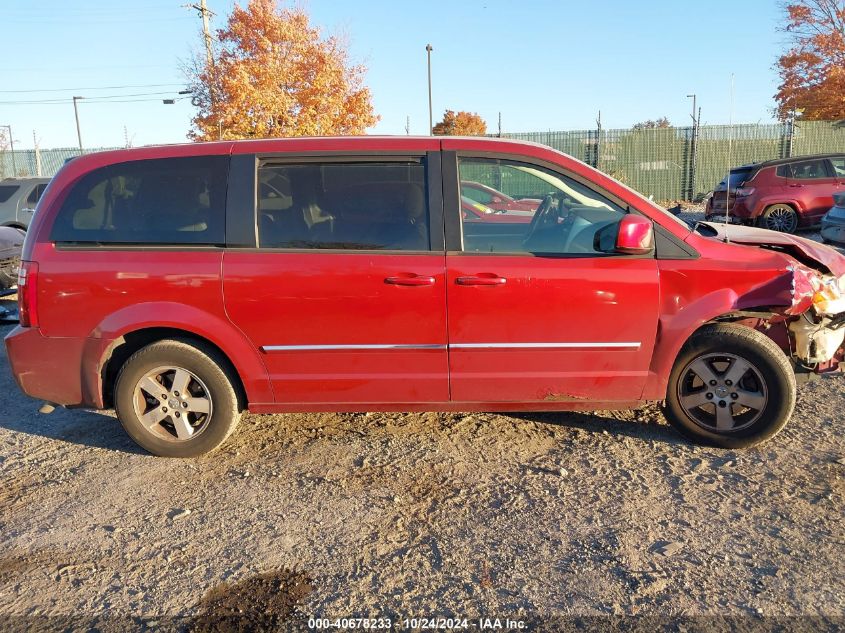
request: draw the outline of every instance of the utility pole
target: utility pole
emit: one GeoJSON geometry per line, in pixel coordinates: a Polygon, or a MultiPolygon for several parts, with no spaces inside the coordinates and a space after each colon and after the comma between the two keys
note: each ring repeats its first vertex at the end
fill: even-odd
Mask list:
{"type": "Polygon", "coordinates": [[[601,112],[599,109],[597,116],[596,122],[597,128],[597,136],[595,154],[595,168],[600,169],[601,144],[602,130],[601,116],[601,112]]]}
{"type": "Polygon", "coordinates": [[[698,118],[696,114],[697,94],[692,94],[687,96],[687,98],[692,98],[692,132],[691,145],[690,168],[688,192],[688,199],[692,202],[695,195],[695,184],[697,164],[697,153],[698,129],[700,121],[700,108],[698,118]]]}
{"type": "Polygon", "coordinates": [[[187,8],[192,8],[198,11],[203,23],[203,34],[205,43],[207,68],[210,70],[213,64],[212,36],[210,32],[209,17],[215,14],[207,8],[206,0],[200,0],[200,4],[183,5],[187,8]]]}
{"type": "Polygon", "coordinates": [[[406,135],[410,135],[410,116],[406,116],[406,123],[405,127],[406,135]]]}
{"type": "Polygon", "coordinates": [[[76,123],[77,134],[78,138],[78,142],[80,153],[84,152],[83,151],[83,146],[81,136],[80,124],[79,119],[78,112],[78,108],[77,101],[84,98],[80,96],[72,96],[73,103],[76,123]]]}
{"type": "Polygon", "coordinates": [[[430,135],[433,135],[433,120],[432,97],[431,61],[431,52],[433,51],[433,47],[429,44],[426,45],[428,68],[428,89],[429,111],[429,123],[430,135]]]}
{"type": "Polygon", "coordinates": [[[0,126],[8,129],[9,135],[9,141],[12,160],[12,167],[13,171],[12,175],[14,178],[17,174],[16,165],[16,160],[14,150],[13,137],[11,125],[0,126]]]}
{"type": "Polygon", "coordinates": [[[502,116],[500,111],[498,114],[498,137],[501,138],[502,136],[502,116]]]}
{"type": "Polygon", "coordinates": [[[39,143],[36,132],[37,131],[33,130],[33,143],[35,156],[36,174],[37,178],[42,176],[42,164],[39,143]]]}
{"type": "MultiPolygon", "coordinates": [[[[212,42],[209,19],[214,13],[207,6],[206,0],[200,0],[199,4],[195,4],[183,5],[187,8],[193,8],[198,12],[202,20],[204,41],[206,50],[206,69],[210,80],[209,91],[209,96],[212,107],[216,101],[214,62],[212,42]]],[[[218,139],[222,141],[222,121],[218,120],[218,139]]]]}

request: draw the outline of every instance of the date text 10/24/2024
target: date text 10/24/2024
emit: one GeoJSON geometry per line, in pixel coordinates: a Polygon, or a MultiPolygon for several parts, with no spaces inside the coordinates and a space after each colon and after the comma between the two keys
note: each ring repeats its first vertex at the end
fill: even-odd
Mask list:
{"type": "Polygon", "coordinates": [[[402,618],[395,621],[391,618],[308,618],[308,629],[350,629],[379,630],[392,629],[395,625],[404,630],[524,630],[528,628],[525,621],[506,618],[486,618],[480,617],[476,619],[462,618],[402,618]]]}

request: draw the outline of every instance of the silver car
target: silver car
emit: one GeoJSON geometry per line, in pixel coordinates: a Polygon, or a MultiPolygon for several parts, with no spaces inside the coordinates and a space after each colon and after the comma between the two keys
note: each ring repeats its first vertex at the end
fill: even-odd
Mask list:
{"type": "Polygon", "coordinates": [[[38,201],[49,183],[50,178],[36,178],[8,178],[0,181],[0,226],[11,226],[24,229],[28,227],[38,201]]]}
{"type": "Polygon", "coordinates": [[[821,226],[821,236],[824,242],[830,242],[845,243],[845,193],[838,193],[833,195],[835,207],[834,205],[822,219],[821,226]]]}
{"type": "Polygon", "coordinates": [[[0,290],[4,290],[16,286],[20,261],[22,246],[25,234],[22,229],[10,227],[0,227],[0,290]]]}

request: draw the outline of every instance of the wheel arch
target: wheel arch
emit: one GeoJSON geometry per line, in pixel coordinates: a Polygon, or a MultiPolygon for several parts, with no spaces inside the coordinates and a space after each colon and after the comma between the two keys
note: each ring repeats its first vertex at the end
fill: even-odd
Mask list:
{"type": "Polygon", "coordinates": [[[207,338],[187,330],[173,327],[150,327],[130,331],[114,340],[107,348],[99,363],[99,372],[101,383],[101,392],[104,406],[110,409],[113,405],[114,388],[118,373],[127,360],[136,352],[149,344],[166,339],[179,340],[212,350],[224,366],[224,371],[231,377],[240,410],[246,409],[249,401],[243,379],[235,364],[221,347],[207,338]]]}
{"type": "Polygon", "coordinates": [[[242,406],[275,402],[266,367],[258,351],[249,339],[225,317],[188,305],[165,302],[134,303],[106,317],[86,338],[82,352],[82,391],[83,401],[99,408],[110,406],[116,367],[130,355],[145,345],[164,338],[182,338],[209,346],[230,364],[233,376],[240,382],[239,402],[242,406]]]}
{"type": "Polygon", "coordinates": [[[785,320],[778,319],[773,305],[751,303],[729,288],[724,288],[704,296],[670,317],[661,317],[658,327],[658,335],[643,396],[643,400],[662,400],[665,396],[671,371],[683,347],[701,328],[716,323],[731,322],[760,331],[771,339],[789,356],[790,352],[790,342],[785,320]]]}
{"type": "Polygon", "coordinates": [[[799,200],[790,198],[786,199],[777,196],[771,197],[763,198],[756,203],[754,211],[751,216],[753,218],[761,218],[765,210],[774,205],[781,204],[789,206],[799,215],[799,224],[800,222],[800,218],[805,211],[799,200]]]}

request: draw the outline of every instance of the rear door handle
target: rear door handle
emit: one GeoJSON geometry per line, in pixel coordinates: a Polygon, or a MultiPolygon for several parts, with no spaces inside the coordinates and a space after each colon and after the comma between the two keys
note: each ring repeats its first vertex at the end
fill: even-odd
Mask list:
{"type": "Polygon", "coordinates": [[[421,276],[414,274],[404,274],[395,276],[388,277],[384,280],[386,284],[405,286],[430,286],[435,284],[435,278],[432,276],[421,276]]]}
{"type": "Polygon", "coordinates": [[[804,186],[803,184],[790,184],[789,187],[796,188],[800,188],[804,186]]]}
{"type": "Polygon", "coordinates": [[[457,277],[455,282],[459,285],[472,286],[498,286],[506,283],[507,279],[494,274],[487,273],[483,273],[476,276],[471,276],[457,277]]]}

